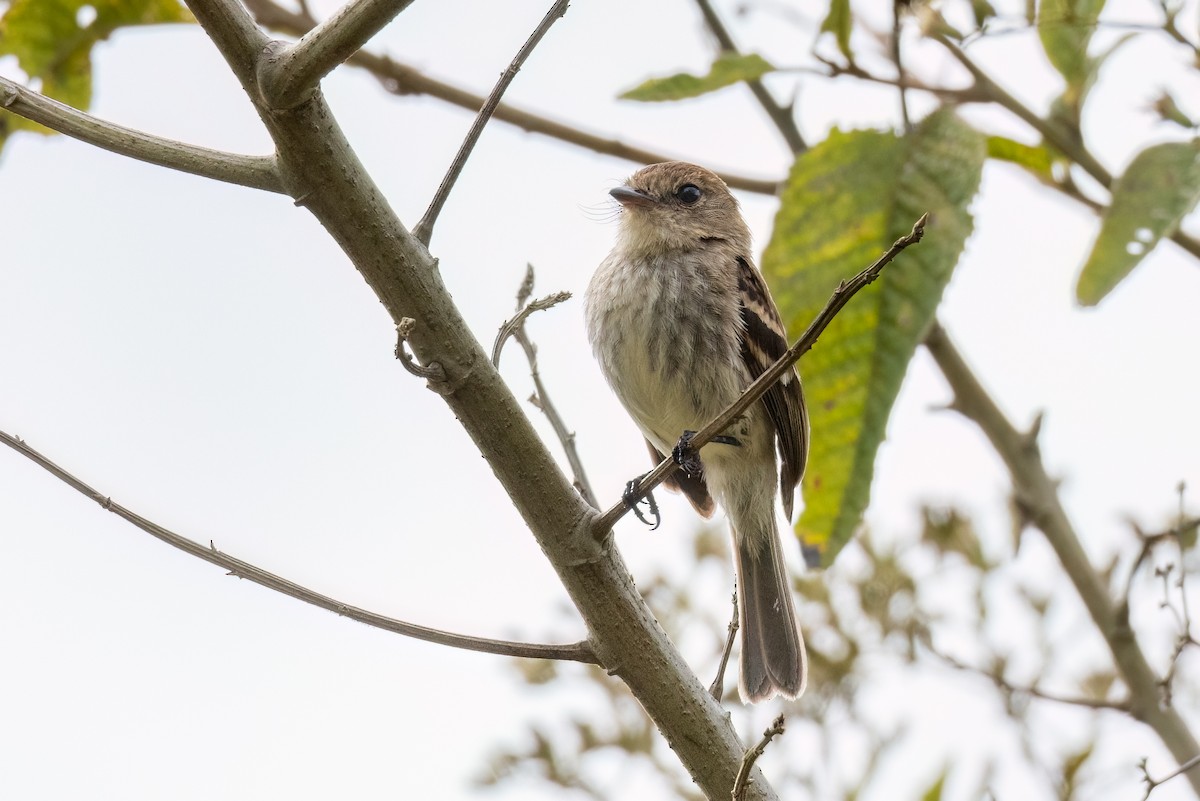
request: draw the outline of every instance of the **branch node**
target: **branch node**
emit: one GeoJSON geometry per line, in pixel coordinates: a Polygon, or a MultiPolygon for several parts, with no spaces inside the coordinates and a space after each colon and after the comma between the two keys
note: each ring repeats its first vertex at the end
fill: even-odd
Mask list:
{"type": "Polygon", "coordinates": [[[446,383],[447,379],[444,368],[437,362],[432,362],[427,365],[419,365],[413,356],[407,352],[406,343],[416,325],[414,318],[404,317],[396,324],[397,340],[395,355],[407,371],[415,376],[427,379],[431,383],[431,389],[435,388],[433,385],[446,383]]]}

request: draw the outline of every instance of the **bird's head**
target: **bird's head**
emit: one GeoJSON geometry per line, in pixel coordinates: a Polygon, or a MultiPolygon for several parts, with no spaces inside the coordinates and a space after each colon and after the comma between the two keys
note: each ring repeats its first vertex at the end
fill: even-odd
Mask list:
{"type": "Polygon", "coordinates": [[[623,206],[621,233],[625,247],[644,255],[657,255],[675,251],[686,251],[703,247],[705,243],[723,239],[743,251],[749,252],[750,232],[740,213],[737,201],[721,178],[707,169],[684,162],[665,162],[648,166],[633,174],[623,185],[611,190],[610,194],[623,206]]]}

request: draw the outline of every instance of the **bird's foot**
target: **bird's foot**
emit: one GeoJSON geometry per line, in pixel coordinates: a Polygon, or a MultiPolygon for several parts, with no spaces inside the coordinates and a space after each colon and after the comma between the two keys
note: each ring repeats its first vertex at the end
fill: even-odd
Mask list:
{"type": "MultiPolygon", "coordinates": [[[[685,430],[672,451],[672,458],[689,477],[696,478],[701,476],[703,468],[698,451],[691,444],[696,432],[689,430],[685,430]]],[[[709,442],[741,447],[742,443],[737,438],[727,435],[716,435],[709,442]]]]}
{"type": "Polygon", "coordinates": [[[661,521],[661,516],[652,491],[648,491],[639,501],[640,491],[640,482],[648,474],[644,474],[627,483],[622,496],[624,503],[643,524],[650,526],[652,531],[658,528],[661,521]],[[639,507],[641,502],[645,502],[648,508],[649,515],[653,518],[653,523],[645,517],[639,507]]]}

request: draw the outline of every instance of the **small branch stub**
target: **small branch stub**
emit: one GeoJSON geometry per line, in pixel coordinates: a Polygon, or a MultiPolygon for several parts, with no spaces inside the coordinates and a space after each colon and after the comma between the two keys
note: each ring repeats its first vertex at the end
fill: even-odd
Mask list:
{"type": "Polygon", "coordinates": [[[439,363],[433,361],[428,365],[420,365],[407,350],[406,345],[407,340],[416,326],[416,320],[404,316],[396,326],[397,340],[395,355],[408,372],[415,376],[424,378],[433,383],[444,383],[446,379],[445,371],[439,363]]]}

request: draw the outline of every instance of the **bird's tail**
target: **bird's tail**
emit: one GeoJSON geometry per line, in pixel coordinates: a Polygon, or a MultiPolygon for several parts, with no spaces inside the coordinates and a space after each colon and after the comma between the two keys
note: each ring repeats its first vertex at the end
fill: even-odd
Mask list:
{"type": "Polygon", "coordinates": [[[806,654],[802,635],[797,623],[790,585],[778,533],[772,520],[770,531],[758,536],[734,536],[735,543],[742,639],[741,667],[739,688],[743,701],[752,703],[768,699],[776,694],[795,699],[803,692],[807,678],[806,654]]]}

